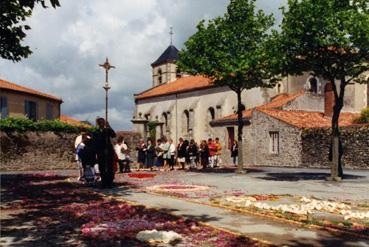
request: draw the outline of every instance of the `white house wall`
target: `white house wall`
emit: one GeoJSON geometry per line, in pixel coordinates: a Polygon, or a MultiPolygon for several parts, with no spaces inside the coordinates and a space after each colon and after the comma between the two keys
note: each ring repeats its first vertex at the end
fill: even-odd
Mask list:
{"type": "MultiPolygon", "coordinates": [[[[212,106],[217,113],[217,106],[221,106],[219,115],[216,114],[216,118],[232,114],[237,110],[237,98],[235,93],[226,87],[219,87],[215,88],[211,88],[182,93],[177,95],[172,95],[156,97],[139,100],[136,102],[135,119],[139,119],[141,113],[141,118],[145,118],[145,114],[150,114],[149,121],[163,121],[162,116],[163,112],[170,111],[170,133],[163,133],[177,142],[179,137],[192,138],[199,142],[200,140],[217,137],[217,131],[209,127],[208,110],[212,106]],[[192,133],[186,133],[185,128],[186,122],[182,112],[193,109],[193,116],[194,124],[192,133]]],[[[242,95],[243,104],[248,108],[254,107],[268,102],[270,97],[276,94],[275,89],[262,89],[256,88],[250,90],[244,91],[242,95]]],[[[141,128],[136,125],[135,130],[139,132],[141,128]]]]}

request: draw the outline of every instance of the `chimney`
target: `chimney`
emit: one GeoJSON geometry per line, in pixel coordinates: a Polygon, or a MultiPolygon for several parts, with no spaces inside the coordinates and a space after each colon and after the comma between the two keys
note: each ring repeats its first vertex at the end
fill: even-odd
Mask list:
{"type": "Polygon", "coordinates": [[[324,90],[324,115],[328,117],[332,117],[333,115],[334,98],[334,94],[332,86],[332,82],[329,82],[325,85],[324,90]]]}

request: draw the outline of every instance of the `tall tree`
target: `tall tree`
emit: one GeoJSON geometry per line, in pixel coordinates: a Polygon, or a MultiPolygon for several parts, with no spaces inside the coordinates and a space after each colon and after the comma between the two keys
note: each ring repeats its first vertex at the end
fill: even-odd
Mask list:
{"type": "MultiPolygon", "coordinates": [[[[24,23],[25,20],[32,15],[32,12],[36,4],[40,4],[42,7],[47,8],[46,0],[2,0],[0,3],[0,57],[4,59],[12,60],[14,62],[18,62],[23,58],[27,58],[32,52],[29,46],[20,44],[25,39],[26,35],[26,30],[31,29],[30,26],[24,23]]],[[[60,6],[59,0],[49,0],[52,7],[56,8],[60,6]]]]}
{"type": "MultiPolygon", "coordinates": [[[[267,55],[265,41],[268,36],[267,32],[272,27],[274,20],[273,15],[267,15],[261,10],[256,11],[255,0],[231,0],[227,8],[225,15],[208,21],[207,23],[203,20],[197,25],[197,32],[186,41],[185,46],[180,52],[178,64],[182,71],[195,75],[201,75],[209,78],[213,80],[215,84],[222,86],[227,86],[237,94],[238,136],[239,149],[242,150],[242,137],[244,124],[243,120],[242,113],[245,108],[242,99],[242,93],[245,89],[249,89],[257,87],[271,87],[276,83],[277,79],[270,70],[272,62],[276,60],[267,55]]],[[[240,150],[239,154],[237,173],[243,172],[243,155],[240,150]]]]}
{"type": "Polygon", "coordinates": [[[288,0],[288,8],[282,8],[284,15],[281,26],[281,32],[274,36],[276,42],[272,48],[280,52],[280,57],[283,64],[281,67],[285,73],[296,75],[302,74],[304,72],[312,72],[317,76],[321,77],[328,81],[332,84],[335,99],[333,108],[332,127],[332,155],[331,178],[339,181],[342,177],[342,170],[339,153],[340,143],[339,116],[344,105],[345,87],[351,83],[369,83],[369,79],[365,79],[365,75],[369,70],[369,2],[366,0],[288,0]]]}

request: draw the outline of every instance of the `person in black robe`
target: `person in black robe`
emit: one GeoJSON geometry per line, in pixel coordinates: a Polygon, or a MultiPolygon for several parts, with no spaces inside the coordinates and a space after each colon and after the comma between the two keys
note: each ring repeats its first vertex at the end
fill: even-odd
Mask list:
{"type": "Polygon", "coordinates": [[[97,118],[96,123],[98,128],[93,134],[93,139],[95,146],[97,161],[99,167],[101,178],[101,188],[113,188],[114,172],[113,168],[114,156],[114,149],[110,139],[116,137],[116,133],[114,131],[110,126],[108,122],[106,122],[104,118],[97,118]]]}

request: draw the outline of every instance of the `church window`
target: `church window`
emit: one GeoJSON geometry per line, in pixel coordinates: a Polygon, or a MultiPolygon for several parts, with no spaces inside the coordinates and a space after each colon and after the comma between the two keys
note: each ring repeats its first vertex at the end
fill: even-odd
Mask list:
{"type": "Polygon", "coordinates": [[[178,67],[176,70],[176,76],[177,78],[181,77],[181,71],[178,67]]]}
{"type": "Polygon", "coordinates": [[[278,83],[277,86],[277,93],[280,94],[281,92],[281,83],[278,83]]]}
{"type": "Polygon", "coordinates": [[[277,131],[270,131],[269,134],[269,152],[272,154],[279,154],[279,132],[277,131]]]}
{"type": "Polygon", "coordinates": [[[208,113],[210,120],[211,121],[215,119],[215,111],[213,107],[211,107],[208,109],[208,113]]]}
{"type": "Polygon", "coordinates": [[[161,84],[162,84],[162,71],[160,67],[158,70],[158,83],[161,84]]]}
{"type": "Polygon", "coordinates": [[[164,128],[165,132],[169,132],[169,130],[168,117],[167,113],[164,112],[162,115],[164,124],[164,128]]]}
{"type": "Polygon", "coordinates": [[[216,107],[216,117],[219,118],[222,116],[222,109],[220,105],[219,105],[217,106],[216,107]]]}
{"type": "Polygon", "coordinates": [[[310,78],[309,76],[308,83],[309,91],[316,94],[317,92],[318,94],[318,81],[316,77],[315,76],[311,76],[310,78]]]}
{"type": "Polygon", "coordinates": [[[185,131],[188,133],[192,130],[190,124],[190,114],[188,110],[185,110],[184,113],[184,117],[185,131]]]}

